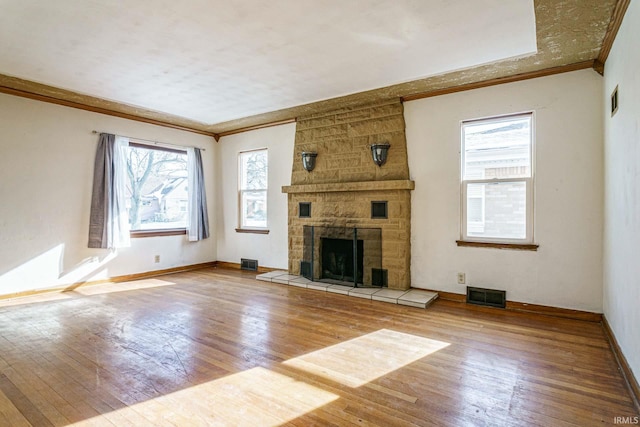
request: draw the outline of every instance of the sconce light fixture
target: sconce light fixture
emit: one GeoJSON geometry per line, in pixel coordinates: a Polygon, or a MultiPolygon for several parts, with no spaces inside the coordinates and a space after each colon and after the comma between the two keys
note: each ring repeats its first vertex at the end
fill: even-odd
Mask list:
{"type": "Polygon", "coordinates": [[[386,143],[374,144],[370,145],[372,156],[373,161],[376,165],[381,166],[386,162],[387,158],[387,154],[390,147],[390,143],[384,142],[386,143]]]}
{"type": "Polygon", "coordinates": [[[317,153],[318,152],[302,152],[302,162],[304,169],[310,172],[315,168],[317,153]]]}

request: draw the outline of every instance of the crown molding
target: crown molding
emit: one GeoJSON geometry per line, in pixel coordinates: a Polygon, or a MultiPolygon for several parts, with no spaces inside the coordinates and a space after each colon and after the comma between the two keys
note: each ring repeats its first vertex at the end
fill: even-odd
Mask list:
{"type": "Polygon", "coordinates": [[[604,74],[604,68],[609,54],[614,42],[623,20],[625,14],[631,0],[617,0],[610,22],[607,28],[599,54],[596,60],[596,65],[595,69],[602,75],[604,74]]]}
{"type": "Polygon", "coordinates": [[[0,93],[17,96],[49,103],[117,117],[150,124],[181,130],[208,136],[215,138],[216,134],[206,129],[206,125],[191,121],[180,117],[102,99],[18,78],[0,74],[0,93]]]}

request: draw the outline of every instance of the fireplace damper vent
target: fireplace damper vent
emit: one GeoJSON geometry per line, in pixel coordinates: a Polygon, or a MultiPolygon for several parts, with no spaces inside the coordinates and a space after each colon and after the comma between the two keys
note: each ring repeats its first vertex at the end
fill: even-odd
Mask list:
{"type": "Polygon", "coordinates": [[[258,270],[258,260],[248,259],[241,258],[241,270],[256,271],[258,270]]]}
{"type": "Polygon", "coordinates": [[[506,291],[472,287],[467,287],[467,295],[466,302],[471,304],[495,307],[504,308],[506,307],[506,291]]]}

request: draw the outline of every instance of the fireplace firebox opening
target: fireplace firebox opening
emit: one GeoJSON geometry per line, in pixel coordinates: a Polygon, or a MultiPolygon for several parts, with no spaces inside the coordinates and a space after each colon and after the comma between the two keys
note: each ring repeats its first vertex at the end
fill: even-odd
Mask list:
{"type": "Polygon", "coordinates": [[[347,282],[363,284],[363,262],[364,246],[362,240],[357,240],[356,247],[354,251],[354,241],[347,239],[321,238],[321,279],[329,279],[347,282]]]}

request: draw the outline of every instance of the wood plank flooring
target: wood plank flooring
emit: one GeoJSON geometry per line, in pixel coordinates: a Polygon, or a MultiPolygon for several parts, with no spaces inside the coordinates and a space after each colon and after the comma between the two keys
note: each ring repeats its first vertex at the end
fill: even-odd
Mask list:
{"type": "Polygon", "coordinates": [[[638,417],[614,360],[600,324],[545,316],[471,307],[456,302],[438,301],[425,310],[257,281],[253,273],[211,268],[139,281],[79,288],[72,292],[0,301],[0,426],[157,426],[238,425],[347,426],[569,426],[614,425],[617,417],[638,417]]]}

